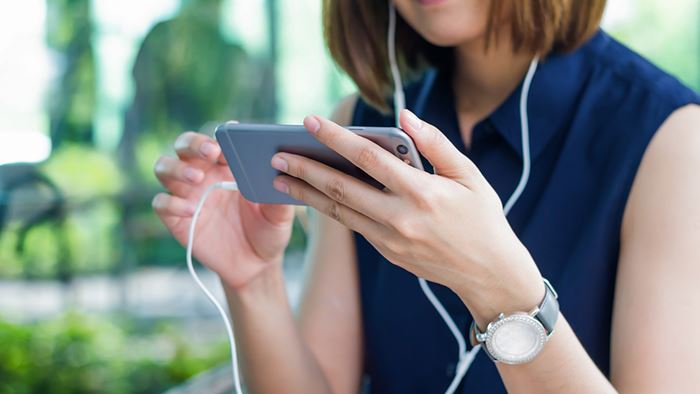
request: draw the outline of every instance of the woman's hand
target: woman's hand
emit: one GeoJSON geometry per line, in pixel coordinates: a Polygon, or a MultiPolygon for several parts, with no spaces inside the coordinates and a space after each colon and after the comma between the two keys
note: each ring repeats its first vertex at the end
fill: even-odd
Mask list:
{"type": "Polygon", "coordinates": [[[435,168],[437,174],[430,174],[411,167],[377,145],[321,117],[306,117],[304,125],[317,139],[349,160],[386,187],[383,191],[308,158],[288,153],[278,153],[272,160],[273,167],[290,175],[277,177],[274,184],[277,189],[305,202],[364,236],[388,260],[420,277],[448,286],[459,294],[479,323],[490,321],[501,312],[528,311],[540,302],[544,293],[544,287],[538,270],[528,252],[512,231],[504,215],[500,199],[473,163],[458,151],[440,131],[405,110],[401,115],[402,128],[412,137],[417,147],[435,168]]]}
{"type": "MultiPolygon", "coordinates": [[[[280,263],[290,238],[293,218],[293,206],[257,204],[244,199],[238,191],[215,190],[209,196],[198,218],[193,253],[198,260],[220,275],[225,284],[235,289],[243,287],[272,265],[280,263]]],[[[232,181],[233,178],[217,143],[207,136],[193,132],[187,132],[180,135],[175,142],[176,157],[164,156],[159,158],[154,167],[155,174],[161,183],[171,194],[160,193],[155,196],[152,204],[157,214],[176,239],[184,246],[188,242],[188,231],[195,208],[201,196],[209,185],[222,181],[232,181]]]]}

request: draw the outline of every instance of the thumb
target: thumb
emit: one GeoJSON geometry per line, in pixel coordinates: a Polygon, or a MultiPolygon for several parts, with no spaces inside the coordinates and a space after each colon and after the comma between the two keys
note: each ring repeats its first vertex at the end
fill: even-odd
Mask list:
{"type": "Polygon", "coordinates": [[[253,222],[243,223],[247,240],[255,252],[262,258],[266,260],[274,259],[278,258],[288,245],[294,216],[294,207],[290,205],[266,204],[251,202],[242,197],[241,200],[251,210],[248,212],[241,212],[242,218],[245,222],[246,216],[253,222]],[[250,214],[257,208],[259,214],[253,219],[250,214]]]}
{"type": "Polygon", "coordinates": [[[260,212],[265,219],[270,223],[274,225],[281,225],[289,223],[294,217],[294,207],[289,205],[273,204],[264,204],[260,203],[259,206],[260,212]]]}
{"type": "Polygon", "coordinates": [[[467,186],[475,173],[479,173],[474,163],[459,151],[439,129],[432,125],[423,121],[410,111],[404,108],[400,115],[400,123],[404,131],[412,138],[421,154],[430,162],[433,167],[436,174],[452,179],[467,186]]]}

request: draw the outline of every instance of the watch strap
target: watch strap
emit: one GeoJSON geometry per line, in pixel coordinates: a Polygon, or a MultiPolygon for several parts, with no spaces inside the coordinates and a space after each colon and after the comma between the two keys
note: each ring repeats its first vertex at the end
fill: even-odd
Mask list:
{"type": "Polygon", "coordinates": [[[533,316],[535,318],[542,324],[549,336],[553,333],[559,314],[559,305],[557,299],[558,295],[549,281],[543,278],[543,281],[545,285],[545,295],[541,303],[533,316]]]}

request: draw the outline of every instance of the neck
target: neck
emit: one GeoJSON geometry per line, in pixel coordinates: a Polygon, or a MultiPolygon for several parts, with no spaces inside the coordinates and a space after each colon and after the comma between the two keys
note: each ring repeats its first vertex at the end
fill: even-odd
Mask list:
{"type": "Polygon", "coordinates": [[[513,52],[510,40],[503,39],[509,34],[502,34],[497,44],[493,42],[488,49],[484,52],[484,41],[478,40],[455,47],[455,65],[453,77],[453,82],[457,111],[462,114],[467,114],[471,117],[479,119],[489,114],[503,102],[519,84],[523,78],[533,57],[532,54],[523,52],[517,53],[513,52]]]}

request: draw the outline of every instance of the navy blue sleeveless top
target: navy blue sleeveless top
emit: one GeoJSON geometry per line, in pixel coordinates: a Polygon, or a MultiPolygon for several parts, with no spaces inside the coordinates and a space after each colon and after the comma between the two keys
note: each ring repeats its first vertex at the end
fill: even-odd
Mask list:
{"type": "MultiPolygon", "coordinates": [[[[526,189],[508,217],[511,226],[532,255],[544,277],[548,278],[558,291],[562,311],[590,356],[607,376],[609,369],[611,320],[622,216],[632,183],[644,152],[655,132],[674,110],[691,103],[700,103],[700,96],[599,30],[585,45],[571,53],[551,55],[541,62],[532,82],[528,106],[531,139],[532,171],[526,189]]],[[[364,386],[371,393],[443,393],[452,379],[458,354],[456,341],[420,289],[415,276],[387,262],[361,234],[354,233],[359,268],[364,337],[364,386]]],[[[470,149],[466,149],[460,135],[450,77],[446,72],[431,69],[418,81],[406,88],[407,106],[425,120],[437,126],[466,155],[473,160],[504,201],[511,195],[519,179],[522,167],[519,108],[520,86],[489,116],[475,125],[470,149]]],[[[493,362],[480,351],[457,392],[506,392],[493,362]]],[[[451,290],[433,283],[433,290],[465,334],[472,318],[462,302],[451,290]]],[[[359,99],[354,112],[352,124],[362,126],[393,126],[393,116],[384,116],[359,99]]],[[[428,162],[424,160],[425,169],[433,171],[428,162]]]]}

